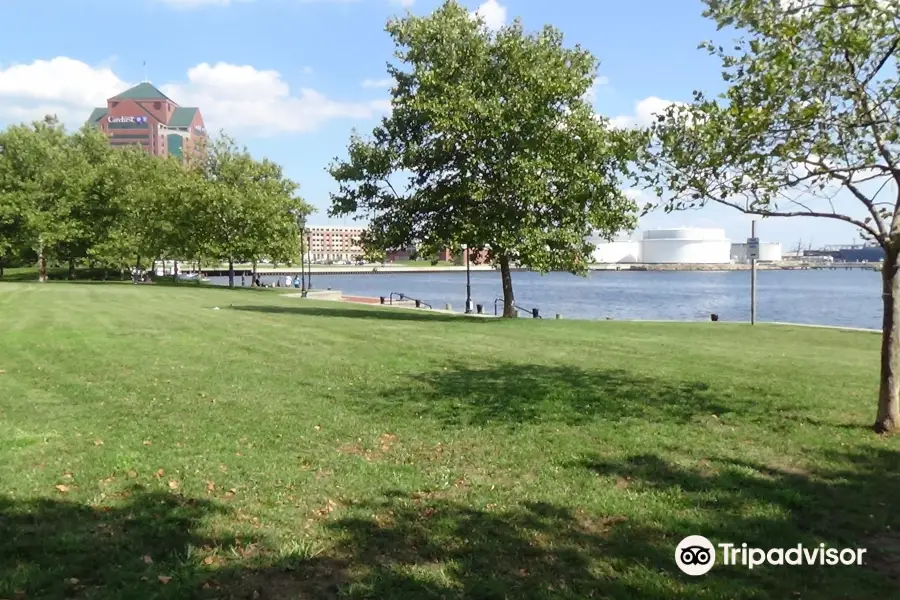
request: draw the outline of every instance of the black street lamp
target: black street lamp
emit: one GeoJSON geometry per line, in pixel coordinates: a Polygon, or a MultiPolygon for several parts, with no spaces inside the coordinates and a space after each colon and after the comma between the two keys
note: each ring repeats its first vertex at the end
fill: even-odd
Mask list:
{"type": "Polygon", "coordinates": [[[462,247],[465,257],[467,289],[467,294],[465,308],[465,314],[470,314],[473,312],[472,307],[471,290],[470,267],[469,254],[467,245],[463,243],[462,247]]]}
{"type": "Polygon", "coordinates": [[[311,235],[307,235],[307,244],[310,249],[310,255],[308,263],[308,288],[306,289],[312,290],[312,281],[311,283],[312,272],[311,265],[312,267],[311,246],[311,235]]]}
{"type": "Polygon", "coordinates": [[[306,222],[305,217],[300,211],[296,211],[295,214],[300,236],[300,249],[301,283],[301,293],[305,296],[306,288],[305,278],[304,257],[305,252],[304,245],[304,238],[306,222]]]}

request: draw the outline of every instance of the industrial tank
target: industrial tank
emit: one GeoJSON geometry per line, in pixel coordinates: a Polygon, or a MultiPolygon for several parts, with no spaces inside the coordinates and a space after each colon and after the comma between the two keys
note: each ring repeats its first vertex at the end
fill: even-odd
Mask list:
{"type": "Polygon", "coordinates": [[[726,264],[731,262],[731,242],[727,238],[723,229],[709,228],[678,228],[674,229],[661,229],[645,231],[641,245],[641,262],[651,264],[726,264]]]}
{"type": "Polygon", "coordinates": [[[621,232],[610,240],[596,233],[586,237],[585,242],[596,246],[592,255],[594,263],[631,263],[640,262],[640,252],[641,248],[639,240],[633,240],[628,232],[621,232]]]}
{"type": "Polygon", "coordinates": [[[593,253],[593,263],[634,263],[640,261],[640,242],[635,240],[631,240],[627,234],[622,234],[609,241],[600,236],[596,235],[589,236],[586,241],[596,247],[593,253]]]}

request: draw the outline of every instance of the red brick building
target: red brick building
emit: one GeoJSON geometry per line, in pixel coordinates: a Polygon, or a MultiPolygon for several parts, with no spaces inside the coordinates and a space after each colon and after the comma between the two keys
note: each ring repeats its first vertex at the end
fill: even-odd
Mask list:
{"type": "Polygon", "coordinates": [[[198,107],[182,107],[148,82],[143,82],[107,100],[107,107],[94,109],[88,121],[108,135],[113,146],[126,146],[138,144],[146,151],[156,156],[175,156],[180,158],[194,154],[206,144],[207,134],[202,116],[198,107]]]}

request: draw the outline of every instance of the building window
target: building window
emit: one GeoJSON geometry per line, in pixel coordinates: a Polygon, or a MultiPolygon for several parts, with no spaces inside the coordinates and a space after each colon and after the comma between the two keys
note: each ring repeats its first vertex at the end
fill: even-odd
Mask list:
{"type": "Polygon", "coordinates": [[[153,104],[155,110],[160,110],[161,108],[161,103],[159,102],[154,102],[154,106],[153,104]]]}

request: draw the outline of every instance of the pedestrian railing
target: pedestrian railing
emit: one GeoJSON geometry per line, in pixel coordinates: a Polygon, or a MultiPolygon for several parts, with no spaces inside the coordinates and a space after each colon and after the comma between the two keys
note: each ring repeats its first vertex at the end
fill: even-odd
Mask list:
{"type": "MultiPolygon", "coordinates": [[[[407,300],[414,301],[416,308],[420,308],[421,306],[425,306],[431,309],[433,308],[430,304],[419,299],[413,298],[403,293],[391,292],[389,296],[389,303],[391,306],[396,295],[398,302],[400,301],[407,300]]],[[[384,304],[384,297],[381,297],[381,303],[384,304]]]]}
{"type": "MultiPolygon", "coordinates": [[[[544,318],[540,314],[538,308],[527,309],[514,304],[514,308],[520,312],[523,312],[532,316],[532,318],[539,319],[544,318]]],[[[498,317],[498,304],[503,302],[505,300],[502,298],[496,298],[494,302],[494,315],[498,317]]]]}

